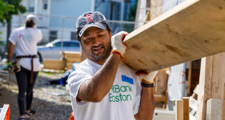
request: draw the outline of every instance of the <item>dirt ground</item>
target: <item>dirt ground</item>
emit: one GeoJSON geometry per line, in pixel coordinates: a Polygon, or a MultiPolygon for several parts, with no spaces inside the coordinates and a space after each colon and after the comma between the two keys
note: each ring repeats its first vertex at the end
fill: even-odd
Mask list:
{"type": "MultiPolygon", "coordinates": [[[[72,111],[72,107],[71,106],[69,93],[65,86],[57,85],[51,85],[49,84],[49,80],[59,78],[62,76],[60,75],[49,75],[41,73],[38,77],[35,83],[33,99],[32,105],[32,109],[36,109],[36,115],[32,116],[26,120],[67,120],[69,117],[72,111]]],[[[18,90],[17,83],[15,77],[16,76],[10,76],[10,80],[11,81],[7,82],[0,81],[0,108],[5,104],[10,104],[10,120],[17,120],[19,117],[19,111],[17,98],[18,94],[18,90]]]]}

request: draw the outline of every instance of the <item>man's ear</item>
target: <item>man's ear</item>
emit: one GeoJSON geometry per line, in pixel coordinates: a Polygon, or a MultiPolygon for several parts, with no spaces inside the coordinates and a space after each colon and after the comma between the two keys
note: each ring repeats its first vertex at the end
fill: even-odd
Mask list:
{"type": "Polygon", "coordinates": [[[110,33],[110,39],[112,36],[111,31],[110,33]]]}

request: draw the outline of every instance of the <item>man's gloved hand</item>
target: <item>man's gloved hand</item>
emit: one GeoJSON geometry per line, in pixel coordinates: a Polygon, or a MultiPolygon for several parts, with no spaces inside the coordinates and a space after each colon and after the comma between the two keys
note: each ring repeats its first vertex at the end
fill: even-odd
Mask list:
{"type": "Polygon", "coordinates": [[[145,83],[149,83],[150,84],[155,82],[153,81],[155,77],[158,72],[159,71],[154,71],[149,73],[141,71],[137,71],[136,74],[142,82],[144,79],[145,83]]]}
{"type": "Polygon", "coordinates": [[[120,55],[122,59],[123,54],[124,54],[127,47],[126,46],[123,42],[123,41],[125,37],[128,33],[124,31],[122,31],[118,33],[113,36],[112,35],[111,42],[113,48],[112,53],[115,53],[120,54],[120,55]]]}
{"type": "Polygon", "coordinates": [[[7,67],[8,69],[11,65],[11,62],[7,62],[7,67]]]}

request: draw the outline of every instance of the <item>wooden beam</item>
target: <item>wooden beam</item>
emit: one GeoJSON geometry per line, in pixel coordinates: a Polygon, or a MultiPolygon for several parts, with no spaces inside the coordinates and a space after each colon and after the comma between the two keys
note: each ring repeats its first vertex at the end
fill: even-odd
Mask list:
{"type": "MultiPolygon", "coordinates": [[[[202,59],[202,61],[200,75],[199,91],[198,98],[198,108],[197,112],[196,117],[197,120],[205,120],[206,118],[206,108],[207,104],[206,104],[208,99],[213,98],[219,99],[223,101],[224,95],[223,91],[224,93],[225,74],[225,53],[220,54],[215,55],[202,59]]],[[[224,111],[223,109],[223,111],[222,114],[224,111]]]]}
{"type": "Polygon", "coordinates": [[[206,120],[222,120],[221,117],[222,103],[223,102],[219,99],[211,98],[213,99],[209,99],[207,102],[207,109],[206,120]]]}
{"type": "Polygon", "coordinates": [[[154,95],[155,102],[164,102],[166,98],[166,96],[158,95],[154,95]]]}
{"type": "Polygon", "coordinates": [[[184,120],[183,117],[183,100],[176,100],[175,105],[176,108],[175,111],[176,109],[175,114],[175,120],[184,120]]]}
{"type": "Polygon", "coordinates": [[[212,73],[213,57],[214,56],[209,56],[211,57],[202,58],[201,61],[200,77],[199,84],[198,101],[198,109],[196,115],[196,119],[199,120],[205,120],[206,118],[205,114],[206,112],[206,104],[207,100],[211,98],[211,85],[212,73]]]}
{"type": "Polygon", "coordinates": [[[150,21],[150,22],[127,35],[124,41],[128,48],[124,55],[125,63],[129,66],[137,70],[144,70],[148,72],[172,66],[178,64],[186,62],[225,51],[225,33],[224,35],[225,27],[224,21],[225,15],[225,2],[222,0],[186,0],[171,10],[150,21]]]}
{"type": "Polygon", "coordinates": [[[183,120],[189,120],[189,109],[190,111],[189,106],[189,97],[183,97],[183,120]]]}

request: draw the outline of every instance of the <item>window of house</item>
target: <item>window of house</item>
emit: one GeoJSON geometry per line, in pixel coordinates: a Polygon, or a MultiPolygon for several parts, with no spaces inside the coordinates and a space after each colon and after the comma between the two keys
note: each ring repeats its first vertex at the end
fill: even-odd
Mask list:
{"type": "Polygon", "coordinates": [[[57,39],[57,31],[50,31],[49,40],[49,41],[53,41],[53,40],[57,39]]]}
{"type": "Polygon", "coordinates": [[[28,3],[28,12],[34,12],[34,0],[29,0],[28,3]]]}

